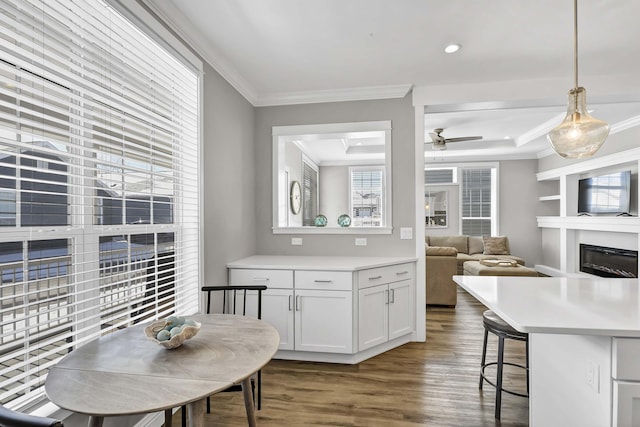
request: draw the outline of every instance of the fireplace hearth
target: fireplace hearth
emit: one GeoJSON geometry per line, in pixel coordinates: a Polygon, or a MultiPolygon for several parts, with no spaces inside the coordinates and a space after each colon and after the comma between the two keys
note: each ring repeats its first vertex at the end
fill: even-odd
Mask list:
{"type": "Polygon", "coordinates": [[[580,244],[580,271],[601,277],[618,278],[638,278],[638,251],[583,244],[580,244]]]}

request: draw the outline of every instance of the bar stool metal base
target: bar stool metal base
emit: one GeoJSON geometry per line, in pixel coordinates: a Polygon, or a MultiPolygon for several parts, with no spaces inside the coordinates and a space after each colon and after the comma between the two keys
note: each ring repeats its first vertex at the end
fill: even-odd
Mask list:
{"type": "Polygon", "coordinates": [[[488,310],[483,313],[484,338],[480,374],[479,389],[483,389],[483,382],[485,381],[496,389],[495,418],[500,420],[501,412],[501,408],[502,392],[517,396],[529,398],[529,363],[528,334],[520,332],[514,329],[491,311],[488,310]],[[504,365],[512,366],[524,369],[526,374],[526,393],[522,393],[507,389],[503,387],[503,369],[504,365]],[[519,341],[524,341],[526,345],[526,366],[514,363],[504,361],[504,339],[511,339],[519,341]],[[498,361],[486,363],[486,355],[488,336],[489,331],[498,337],[498,361]],[[496,365],[497,369],[495,383],[488,379],[485,373],[485,368],[496,365]]]}

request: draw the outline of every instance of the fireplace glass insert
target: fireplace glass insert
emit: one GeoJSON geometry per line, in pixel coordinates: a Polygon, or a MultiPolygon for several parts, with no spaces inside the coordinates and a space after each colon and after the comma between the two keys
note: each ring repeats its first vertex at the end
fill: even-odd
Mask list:
{"type": "Polygon", "coordinates": [[[580,271],[602,277],[617,278],[638,278],[638,251],[583,244],[580,244],[580,271]]]}

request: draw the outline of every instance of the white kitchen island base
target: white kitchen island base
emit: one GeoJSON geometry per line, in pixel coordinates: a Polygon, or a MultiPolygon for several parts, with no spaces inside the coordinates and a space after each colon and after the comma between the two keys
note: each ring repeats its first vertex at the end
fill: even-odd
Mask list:
{"type": "Polygon", "coordinates": [[[498,277],[454,276],[454,281],[517,330],[529,334],[530,391],[529,414],[529,427],[629,427],[640,426],[640,282],[636,279],[533,277],[498,277]]]}

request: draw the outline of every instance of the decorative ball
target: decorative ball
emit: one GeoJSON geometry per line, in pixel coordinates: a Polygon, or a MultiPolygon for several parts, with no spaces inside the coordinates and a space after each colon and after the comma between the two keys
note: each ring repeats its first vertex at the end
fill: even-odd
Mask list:
{"type": "Polygon", "coordinates": [[[324,227],[326,226],[328,221],[326,216],[319,214],[314,219],[314,223],[316,227],[324,227]]]}
{"type": "Polygon", "coordinates": [[[337,221],[340,227],[349,227],[351,224],[351,220],[350,216],[346,214],[343,214],[339,216],[337,221]]]}

